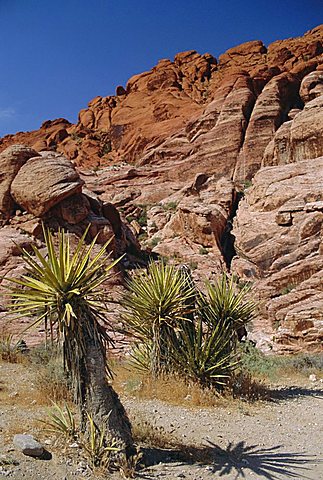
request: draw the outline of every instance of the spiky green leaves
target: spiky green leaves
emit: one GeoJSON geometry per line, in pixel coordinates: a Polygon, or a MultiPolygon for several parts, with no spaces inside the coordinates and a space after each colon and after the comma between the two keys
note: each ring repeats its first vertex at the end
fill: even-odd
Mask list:
{"type": "Polygon", "coordinates": [[[168,368],[168,364],[171,359],[171,350],[174,345],[174,336],[181,328],[182,323],[186,321],[192,309],[191,300],[195,294],[195,290],[191,287],[182,273],[173,266],[162,263],[150,263],[147,271],[143,271],[133,277],[131,281],[127,283],[128,292],[122,303],[126,311],[124,318],[126,331],[138,341],[134,349],[137,353],[135,358],[140,365],[148,361],[149,367],[153,374],[158,374],[168,368]]]}
{"type": "Polygon", "coordinates": [[[54,237],[49,230],[44,229],[44,234],[46,249],[45,255],[36,246],[32,246],[32,253],[22,249],[22,257],[25,262],[25,274],[19,279],[7,278],[12,285],[8,287],[12,298],[11,309],[14,313],[23,316],[36,316],[35,324],[41,322],[45,316],[50,315],[51,319],[59,323],[59,329],[62,330],[63,325],[70,326],[73,318],[76,319],[75,308],[82,304],[97,312],[101,311],[104,298],[104,290],[99,287],[110,275],[113,264],[107,262],[106,248],[110,242],[107,242],[94,256],[93,252],[96,242],[95,237],[89,246],[85,241],[88,229],[77,244],[75,251],[71,254],[70,238],[63,230],[57,234],[58,249],[55,249],[54,237]]]}
{"type": "Polygon", "coordinates": [[[196,288],[189,273],[161,263],[149,265],[148,271],[135,276],[128,284],[129,291],[124,302],[126,313],[123,318],[126,325],[126,331],[137,340],[132,351],[133,362],[138,369],[157,375],[170,372],[177,373],[186,379],[196,381],[204,386],[222,386],[237,364],[235,352],[237,338],[236,330],[251,319],[256,305],[245,298],[247,289],[239,291],[233,281],[224,275],[213,284],[206,284],[206,295],[196,288]]]}
{"type": "Polygon", "coordinates": [[[112,268],[116,262],[111,263],[106,251],[109,241],[96,252],[96,237],[89,245],[86,243],[87,229],[72,253],[69,235],[63,231],[59,231],[56,238],[49,230],[43,228],[46,251],[46,255],[34,245],[31,252],[22,249],[22,257],[25,262],[25,273],[20,279],[6,278],[10,283],[7,287],[11,296],[11,310],[18,316],[36,317],[34,321],[28,328],[45,320],[45,327],[52,332],[56,327],[57,339],[63,341],[64,367],[71,373],[73,382],[76,388],[76,398],[81,403],[82,391],[82,382],[86,381],[86,351],[88,342],[93,342],[103,353],[105,349],[105,342],[109,339],[99,323],[99,319],[104,320],[104,303],[106,299],[106,293],[102,284],[110,277],[112,268]]]}
{"type": "Polygon", "coordinates": [[[252,300],[247,300],[246,296],[250,289],[248,286],[244,286],[241,290],[238,289],[233,277],[229,278],[225,273],[213,283],[207,283],[207,297],[201,297],[200,304],[200,308],[203,312],[205,321],[208,322],[209,318],[215,318],[219,320],[230,322],[236,329],[243,325],[244,325],[251,321],[255,313],[256,305],[252,300]]]}

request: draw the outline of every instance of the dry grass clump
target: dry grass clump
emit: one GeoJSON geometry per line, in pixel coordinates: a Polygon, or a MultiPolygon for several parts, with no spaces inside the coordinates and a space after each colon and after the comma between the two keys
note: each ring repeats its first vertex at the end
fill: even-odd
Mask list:
{"type": "Polygon", "coordinates": [[[25,358],[29,367],[35,370],[34,379],[34,384],[38,394],[38,402],[42,404],[50,404],[51,402],[70,401],[72,400],[70,381],[64,370],[60,350],[51,346],[40,345],[40,346],[33,348],[25,358]]]}
{"type": "Polygon", "coordinates": [[[177,446],[177,440],[168,432],[161,426],[158,426],[140,415],[138,415],[131,418],[132,426],[133,437],[136,444],[143,445],[147,447],[154,448],[173,448],[177,446]]]}
{"type": "Polygon", "coordinates": [[[0,335],[0,359],[4,361],[12,363],[16,363],[21,360],[21,351],[19,347],[19,343],[15,342],[12,334],[3,331],[0,335]]]}
{"type": "Polygon", "coordinates": [[[122,361],[114,365],[113,369],[115,373],[114,386],[118,392],[126,396],[131,396],[141,400],[146,400],[157,399],[175,405],[210,407],[220,405],[222,401],[221,397],[215,389],[206,388],[202,388],[198,383],[188,382],[176,375],[167,375],[154,378],[149,375],[143,375],[122,361]]]}
{"type": "Polygon", "coordinates": [[[253,402],[263,400],[270,400],[270,390],[268,386],[262,380],[254,378],[249,372],[245,372],[241,370],[232,375],[224,391],[224,397],[229,397],[234,399],[238,399],[250,402],[253,402]]]}
{"type": "Polygon", "coordinates": [[[237,370],[232,376],[221,393],[213,388],[202,387],[199,383],[189,382],[178,376],[174,375],[162,376],[155,378],[148,375],[142,375],[135,369],[130,366],[124,361],[121,361],[114,365],[115,378],[114,385],[117,391],[126,396],[130,396],[140,400],[159,400],[169,404],[196,407],[211,407],[224,406],[233,401],[240,400],[251,403],[257,401],[270,400],[270,390],[265,382],[255,377],[247,371],[237,370]]]}

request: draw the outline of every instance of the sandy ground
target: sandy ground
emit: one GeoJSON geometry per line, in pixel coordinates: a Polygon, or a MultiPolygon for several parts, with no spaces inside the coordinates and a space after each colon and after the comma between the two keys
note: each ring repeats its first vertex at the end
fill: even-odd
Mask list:
{"type": "MultiPolygon", "coordinates": [[[[272,402],[259,402],[252,406],[242,402],[229,402],[227,406],[207,408],[188,408],[173,406],[157,401],[140,401],[132,399],[123,399],[130,417],[143,418],[163,428],[182,443],[193,445],[206,453],[211,462],[199,463],[180,461],[177,452],[162,449],[146,450],[146,455],[155,464],[138,473],[138,478],[151,479],[159,478],[169,480],[180,478],[194,480],[210,480],[215,478],[232,479],[306,479],[319,480],[323,478],[323,383],[307,381],[300,386],[279,386],[279,399],[272,402]]],[[[75,448],[67,448],[64,452],[53,444],[53,439],[45,435],[36,419],[45,416],[46,407],[40,405],[30,369],[25,365],[0,363],[0,477],[19,480],[55,480],[94,479],[99,477],[88,469],[85,463],[75,452],[75,448]],[[48,459],[40,460],[25,456],[13,448],[12,440],[14,433],[32,433],[44,444],[49,452],[48,459]]],[[[104,477],[116,480],[123,477],[117,474],[104,477]]]]}

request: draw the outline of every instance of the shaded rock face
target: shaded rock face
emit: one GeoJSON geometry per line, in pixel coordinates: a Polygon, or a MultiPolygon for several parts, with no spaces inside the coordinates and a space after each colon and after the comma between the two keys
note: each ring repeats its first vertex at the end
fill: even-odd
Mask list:
{"type": "Polygon", "coordinates": [[[255,289],[261,301],[256,336],[274,340],[280,350],[295,351],[321,349],[323,337],[323,245],[322,241],[323,225],[323,156],[315,159],[302,161],[288,165],[263,168],[254,176],[252,188],[248,190],[244,200],[240,204],[234,224],[233,234],[236,238],[235,249],[238,256],[233,261],[233,270],[244,278],[255,281],[255,289]]]}
{"type": "MultiPolygon", "coordinates": [[[[224,178],[217,180],[212,176],[208,177],[203,174],[198,174],[193,183],[185,187],[168,201],[162,202],[148,211],[148,231],[150,235],[149,244],[153,246],[153,252],[189,264],[193,270],[199,265],[199,269],[203,269],[203,276],[211,277],[213,273],[217,274],[225,269],[225,262],[223,256],[223,247],[222,239],[235,198],[234,184],[229,180],[224,178]]],[[[199,271],[192,272],[195,280],[199,281],[199,271]]]]}

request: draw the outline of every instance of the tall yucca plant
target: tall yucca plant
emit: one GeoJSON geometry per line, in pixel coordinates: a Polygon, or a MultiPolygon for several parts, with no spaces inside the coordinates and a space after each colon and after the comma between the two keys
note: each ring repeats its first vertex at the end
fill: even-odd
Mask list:
{"type": "Polygon", "coordinates": [[[155,376],[168,371],[172,367],[173,351],[177,333],[182,327],[183,322],[187,321],[188,314],[192,310],[191,301],[195,294],[194,290],[189,284],[184,274],[173,266],[160,263],[150,263],[147,271],[143,271],[133,277],[127,284],[128,292],[124,298],[122,303],[125,310],[123,317],[126,332],[132,336],[137,342],[133,351],[133,356],[136,363],[144,369],[149,370],[155,376]]]}
{"type": "Polygon", "coordinates": [[[26,273],[19,279],[10,278],[8,288],[11,295],[11,309],[16,315],[36,317],[31,326],[44,322],[47,330],[56,332],[57,341],[62,343],[64,358],[64,366],[71,376],[75,389],[75,397],[86,421],[85,411],[89,412],[100,425],[105,424],[108,433],[126,447],[132,445],[130,424],[117,395],[107,381],[106,345],[109,338],[101,324],[104,320],[104,304],[107,294],[103,287],[104,282],[110,277],[112,268],[116,262],[111,263],[106,253],[107,243],[95,253],[96,238],[87,246],[86,241],[87,229],[74,250],[71,251],[69,235],[62,231],[57,234],[58,247],[56,248],[53,234],[44,227],[44,238],[47,252],[44,256],[36,246],[32,246],[32,253],[22,249],[22,257],[25,262],[26,273]]]}

